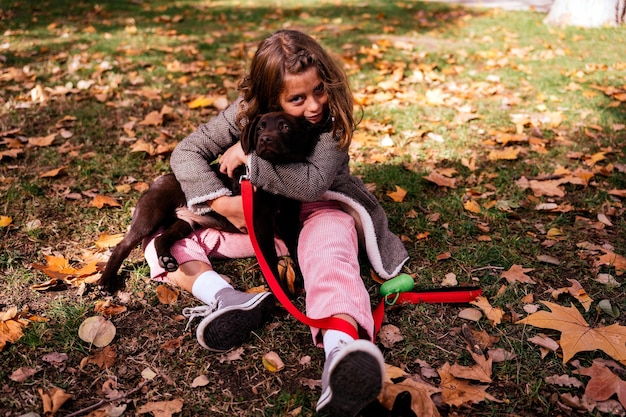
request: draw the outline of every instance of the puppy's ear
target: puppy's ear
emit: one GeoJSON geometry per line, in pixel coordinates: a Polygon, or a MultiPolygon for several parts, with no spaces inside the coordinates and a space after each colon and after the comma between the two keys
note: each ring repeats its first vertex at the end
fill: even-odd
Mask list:
{"type": "Polygon", "coordinates": [[[248,123],[243,129],[240,140],[241,142],[242,148],[245,154],[249,154],[256,146],[256,132],[258,123],[260,119],[260,116],[256,116],[253,120],[248,123]]]}

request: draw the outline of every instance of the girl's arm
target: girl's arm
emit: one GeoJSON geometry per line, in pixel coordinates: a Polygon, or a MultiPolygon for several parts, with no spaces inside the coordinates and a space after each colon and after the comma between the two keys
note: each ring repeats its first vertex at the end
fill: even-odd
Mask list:
{"type": "Polygon", "coordinates": [[[170,162],[173,171],[187,199],[188,207],[198,213],[203,213],[211,210],[207,203],[222,196],[227,196],[231,194],[230,190],[222,183],[211,168],[211,163],[239,140],[240,131],[235,122],[239,104],[238,100],[208,122],[200,126],[192,133],[178,144],[171,155],[170,162]]]}

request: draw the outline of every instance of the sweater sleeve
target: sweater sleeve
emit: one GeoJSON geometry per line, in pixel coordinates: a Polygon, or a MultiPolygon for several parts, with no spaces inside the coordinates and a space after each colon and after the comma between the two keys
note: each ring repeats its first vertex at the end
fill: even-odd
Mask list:
{"type": "Polygon", "coordinates": [[[205,203],[218,197],[231,194],[231,192],[217,176],[210,166],[216,159],[240,139],[240,131],[235,122],[239,107],[239,99],[208,122],[200,126],[192,133],[181,141],[176,147],[172,153],[170,160],[171,167],[186,197],[188,206],[193,211],[201,214],[211,210],[205,203]]]}
{"type": "Polygon", "coordinates": [[[320,196],[330,188],[338,174],[346,168],[349,157],[345,150],[338,149],[337,142],[330,133],[322,133],[311,154],[304,163],[272,164],[259,157],[253,152],[248,156],[248,167],[250,179],[252,184],[271,193],[302,201],[314,201],[319,200],[320,196]]]}

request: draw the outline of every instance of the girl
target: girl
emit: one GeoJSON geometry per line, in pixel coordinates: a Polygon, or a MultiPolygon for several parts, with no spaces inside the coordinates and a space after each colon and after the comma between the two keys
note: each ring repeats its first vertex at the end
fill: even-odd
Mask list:
{"type": "MultiPolygon", "coordinates": [[[[303,202],[300,217],[302,227],[298,244],[298,256],[306,293],[306,314],[313,318],[338,317],[347,321],[358,331],[359,339],[337,330],[311,328],[314,344],[324,347],[326,360],[322,376],[322,392],[316,410],[343,416],[354,416],[377,397],[382,387],[384,360],[381,352],[372,341],[374,328],[369,295],[361,278],[358,260],[359,244],[363,245],[373,268],[383,279],[396,276],[408,258],[406,250],[397,236],[388,231],[387,219],[380,205],[360,180],[350,174],[348,149],[356,123],[353,116],[353,100],[346,73],[313,38],[298,31],[281,30],[261,42],[251,64],[249,75],[240,82],[241,97],[216,117],[200,127],[177,146],[171,157],[171,166],[187,198],[189,208],[199,214],[214,210],[245,230],[241,196],[233,196],[211,171],[209,164],[219,157],[220,170],[230,175],[241,163],[246,165],[253,185],[303,202]],[[304,117],[321,132],[318,143],[306,162],[275,165],[261,159],[253,152],[245,156],[239,141],[241,129],[257,115],[271,111],[283,111],[297,117],[304,117]]],[[[275,302],[270,293],[248,294],[236,290],[212,268],[210,259],[218,257],[232,258],[253,256],[254,252],[247,234],[230,234],[208,229],[197,231],[174,246],[171,251],[181,265],[177,271],[168,273],[159,267],[152,242],[145,250],[153,278],[166,280],[189,291],[207,305],[185,310],[191,321],[194,317],[204,316],[196,331],[198,342],[208,350],[223,351],[240,344],[269,317],[275,302]]],[[[277,249],[283,254],[285,248],[278,242],[277,249]]]]}

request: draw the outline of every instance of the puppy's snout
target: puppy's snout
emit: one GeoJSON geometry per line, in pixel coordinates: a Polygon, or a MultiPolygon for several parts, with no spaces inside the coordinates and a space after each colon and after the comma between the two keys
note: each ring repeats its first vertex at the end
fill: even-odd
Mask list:
{"type": "Polygon", "coordinates": [[[261,135],[258,139],[260,144],[264,146],[268,146],[269,145],[273,142],[273,138],[269,135],[261,135]]]}

